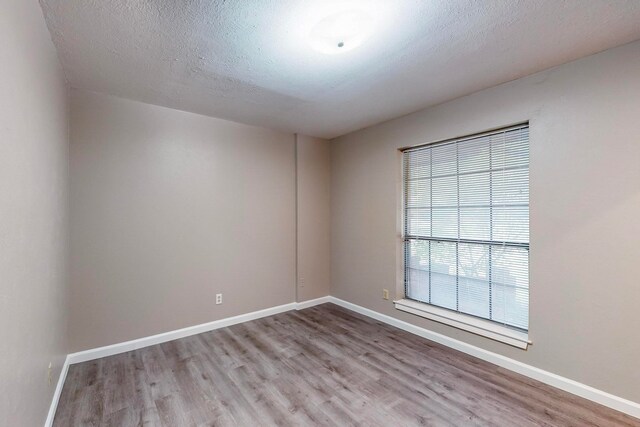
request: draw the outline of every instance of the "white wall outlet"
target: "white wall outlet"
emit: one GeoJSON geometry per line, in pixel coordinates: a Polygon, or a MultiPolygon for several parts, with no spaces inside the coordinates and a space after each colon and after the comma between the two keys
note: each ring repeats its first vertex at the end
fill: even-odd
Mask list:
{"type": "Polygon", "coordinates": [[[52,362],[50,362],[48,366],[47,373],[47,377],[48,385],[51,385],[52,383],[52,362]]]}
{"type": "Polygon", "coordinates": [[[216,305],[222,304],[222,294],[216,294],[216,305]]]}
{"type": "Polygon", "coordinates": [[[383,289],[383,299],[385,300],[389,300],[389,290],[385,289],[383,289]]]}

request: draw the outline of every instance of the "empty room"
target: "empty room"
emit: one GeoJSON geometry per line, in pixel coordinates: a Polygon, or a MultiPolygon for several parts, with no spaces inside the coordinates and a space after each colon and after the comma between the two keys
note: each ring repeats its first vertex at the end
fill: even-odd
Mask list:
{"type": "Polygon", "coordinates": [[[640,426],[640,0],[1,0],[0,9],[0,427],[408,426],[640,426]]]}

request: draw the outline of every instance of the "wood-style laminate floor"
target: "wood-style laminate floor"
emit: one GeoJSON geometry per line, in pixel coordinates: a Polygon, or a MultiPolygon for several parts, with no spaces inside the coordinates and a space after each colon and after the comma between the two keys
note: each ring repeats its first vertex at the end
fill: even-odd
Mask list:
{"type": "Polygon", "coordinates": [[[451,426],[640,426],[640,421],[496,366],[330,304],[285,313],[114,356],[70,366],[54,422],[54,426],[268,426],[275,425],[298,426],[409,426],[418,425],[451,426]]]}

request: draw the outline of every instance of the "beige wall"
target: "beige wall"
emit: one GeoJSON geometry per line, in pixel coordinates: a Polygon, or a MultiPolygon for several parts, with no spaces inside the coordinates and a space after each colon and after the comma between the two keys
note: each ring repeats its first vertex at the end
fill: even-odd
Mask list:
{"type": "Polygon", "coordinates": [[[295,141],[293,135],[102,95],[73,90],[72,101],[70,166],[71,170],[71,350],[76,351],[133,339],[291,302],[295,300],[295,141]],[[223,293],[223,305],[215,305],[215,293],[223,293]]]}
{"type": "Polygon", "coordinates": [[[640,41],[471,95],[339,138],[332,143],[332,295],[638,402],[640,402],[640,342],[637,338],[640,327],[640,287],[638,277],[640,219],[640,41]],[[398,148],[472,133],[529,119],[531,126],[530,176],[531,264],[530,337],[534,343],[527,352],[395,310],[391,301],[381,300],[382,288],[396,288],[398,227],[397,205],[399,166],[398,148]]]}
{"type": "Polygon", "coordinates": [[[296,134],[297,207],[297,301],[304,301],[330,295],[330,143],[325,140],[296,134]]]}
{"type": "Polygon", "coordinates": [[[67,273],[68,251],[68,139],[67,90],[64,77],[37,1],[7,0],[0,4],[0,126],[0,325],[0,426],[41,426],[44,422],[67,349],[66,342],[67,273]],[[53,363],[52,383],[48,385],[48,364],[53,363]]]}

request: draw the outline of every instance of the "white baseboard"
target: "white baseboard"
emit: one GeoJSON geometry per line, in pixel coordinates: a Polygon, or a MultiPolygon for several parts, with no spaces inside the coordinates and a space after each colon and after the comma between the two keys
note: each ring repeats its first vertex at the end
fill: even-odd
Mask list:
{"type": "Polygon", "coordinates": [[[297,303],[296,304],[296,310],[301,310],[307,308],[308,308],[321,304],[327,303],[331,301],[331,297],[329,296],[324,296],[326,297],[322,297],[297,303]]]}
{"type": "Polygon", "coordinates": [[[58,404],[67,374],[69,366],[69,356],[66,356],[59,376],[50,407],[45,423],[45,427],[49,427],[53,426],[53,423],[58,404]]]}
{"type": "Polygon", "coordinates": [[[46,422],[44,427],[50,427],[53,423],[54,416],[67,373],[70,365],[126,352],[169,341],[289,311],[300,310],[324,303],[330,302],[366,316],[486,361],[611,408],[640,419],[640,404],[630,401],[583,384],[466,343],[355,304],[330,296],[296,303],[291,303],[198,325],[134,340],[79,352],[68,355],[62,368],[46,422]]]}
{"type": "Polygon", "coordinates": [[[608,407],[640,419],[640,404],[611,394],[581,383],[492,352],[483,349],[392,317],[340,299],[331,296],[328,301],[371,318],[465,353],[544,383],[608,407]]]}
{"type": "Polygon", "coordinates": [[[299,310],[330,302],[330,296],[300,302],[295,302],[219,320],[138,339],[74,353],[67,355],[60,374],[45,424],[45,427],[52,427],[58,404],[67,374],[70,365],[97,359],[134,350],[169,341],[249,321],[293,310],[299,310]]]}
{"type": "Polygon", "coordinates": [[[329,302],[329,296],[306,301],[290,303],[219,320],[159,334],[129,341],[69,354],[68,359],[69,364],[74,364],[122,353],[182,338],[249,321],[293,310],[299,310],[323,303],[329,302]]]}

